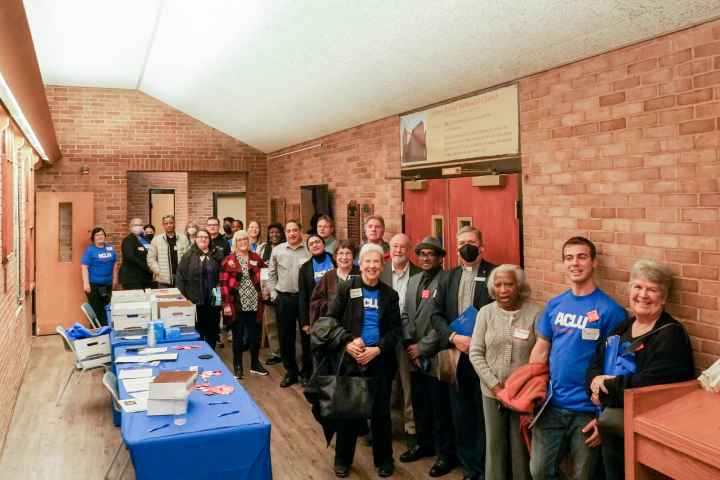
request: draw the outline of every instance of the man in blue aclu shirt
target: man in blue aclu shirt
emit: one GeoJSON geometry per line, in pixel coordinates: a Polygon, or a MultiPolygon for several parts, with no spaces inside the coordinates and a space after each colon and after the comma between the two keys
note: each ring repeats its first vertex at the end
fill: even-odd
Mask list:
{"type": "Polygon", "coordinates": [[[548,302],[537,326],[537,340],[530,357],[530,362],[549,362],[551,389],[552,393],[548,404],[534,427],[530,467],[533,480],[539,480],[560,478],[559,465],[565,453],[573,455],[573,471],[571,478],[578,480],[590,480],[600,461],[600,436],[597,426],[595,408],[585,390],[584,381],[587,368],[598,342],[603,342],[608,335],[626,316],[626,311],[599,288],[592,277],[596,263],[596,249],[593,243],[582,237],[572,237],[563,246],[563,263],[572,287],[548,302]]]}

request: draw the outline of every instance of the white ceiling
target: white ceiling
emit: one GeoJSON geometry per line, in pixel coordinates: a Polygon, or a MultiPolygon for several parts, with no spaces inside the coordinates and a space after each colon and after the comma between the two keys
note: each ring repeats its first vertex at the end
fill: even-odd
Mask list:
{"type": "Polygon", "coordinates": [[[44,81],[48,84],[138,89],[242,141],[269,152],[345,128],[474,91],[719,16],[719,0],[442,0],[24,0],[44,81]]]}

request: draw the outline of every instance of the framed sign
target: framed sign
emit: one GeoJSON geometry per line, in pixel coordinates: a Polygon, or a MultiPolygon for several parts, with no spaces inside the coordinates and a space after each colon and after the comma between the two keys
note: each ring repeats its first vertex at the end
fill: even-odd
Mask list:
{"type": "Polygon", "coordinates": [[[400,117],[401,151],[401,166],[405,168],[423,165],[486,157],[492,157],[519,154],[519,122],[517,85],[511,85],[422,111],[400,117]]]}

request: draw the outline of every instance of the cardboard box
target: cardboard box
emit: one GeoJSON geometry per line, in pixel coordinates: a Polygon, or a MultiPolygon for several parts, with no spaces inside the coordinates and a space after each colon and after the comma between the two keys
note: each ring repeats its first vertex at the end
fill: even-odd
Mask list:
{"type": "Polygon", "coordinates": [[[111,305],[114,305],[118,303],[139,302],[147,301],[147,293],[143,290],[120,290],[112,292],[111,305]]]}
{"type": "Polygon", "coordinates": [[[172,296],[176,297],[178,296],[183,297],[179,289],[175,288],[166,288],[162,289],[146,289],[145,291],[149,299],[152,300],[162,296],[172,296]]]}
{"type": "Polygon", "coordinates": [[[157,302],[157,311],[158,318],[166,328],[177,327],[195,327],[196,311],[196,306],[190,301],[184,299],[182,300],[165,300],[157,302]]]}
{"type": "Polygon", "coordinates": [[[194,382],[198,375],[196,371],[180,370],[182,371],[162,371],[155,377],[149,387],[149,398],[156,400],[158,399],[175,400],[187,398],[190,392],[194,382]]]}
{"type": "Polygon", "coordinates": [[[124,330],[132,328],[147,328],[147,324],[151,319],[151,311],[149,302],[143,301],[141,302],[135,302],[119,303],[112,306],[112,328],[116,330],[124,330]]]}
{"type": "Polygon", "coordinates": [[[111,362],[111,348],[110,335],[107,334],[98,336],[75,340],[74,339],[73,344],[79,361],[83,367],[90,368],[101,365],[106,364],[111,362]]]}

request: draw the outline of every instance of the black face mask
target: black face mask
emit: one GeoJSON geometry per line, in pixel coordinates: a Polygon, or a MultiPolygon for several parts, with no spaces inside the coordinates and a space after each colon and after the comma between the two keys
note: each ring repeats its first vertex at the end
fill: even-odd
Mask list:
{"type": "Polygon", "coordinates": [[[225,233],[225,234],[230,235],[232,233],[232,229],[230,225],[225,225],[224,224],[223,229],[225,233]]]}
{"type": "Polygon", "coordinates": [[[153,234],[145,234],[144,237],[147,241],[152,241],[152,240],[154,236],[153,234]]]}
{"type": "Polygon", "coordinates": [[[462,247],[458,250],[462,259],[469,263],[474,262],[478,257],[480,253],[479,247],[471,244],[467,244],[462,247]]]}

